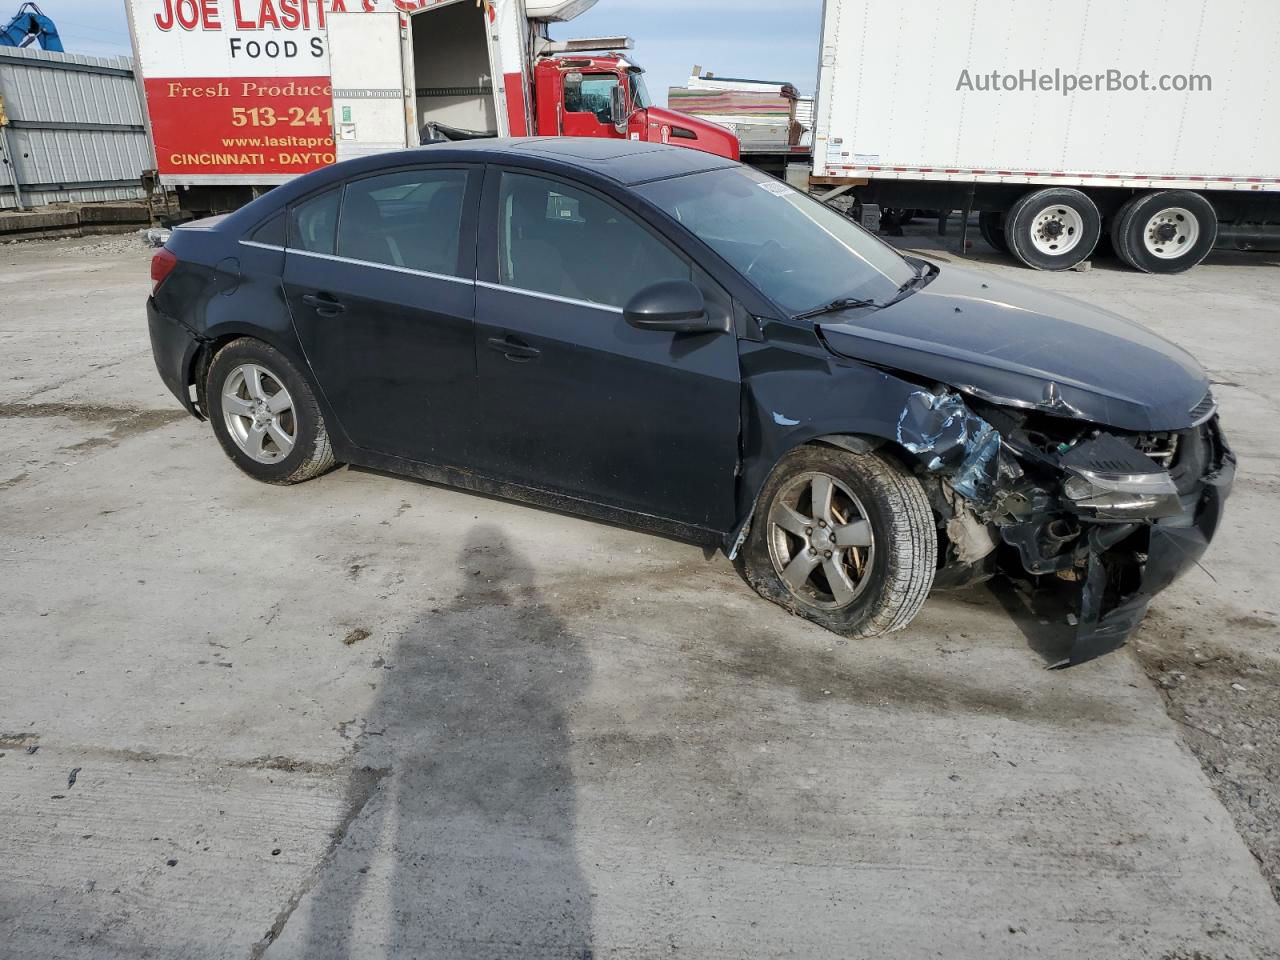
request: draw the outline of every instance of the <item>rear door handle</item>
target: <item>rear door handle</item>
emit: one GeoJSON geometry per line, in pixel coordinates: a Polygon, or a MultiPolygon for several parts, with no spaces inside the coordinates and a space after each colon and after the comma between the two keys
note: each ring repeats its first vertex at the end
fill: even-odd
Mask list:
{"type": "Polygon", "coordinates": [[[495,338],[488,339],[489,348],[505,355],[509,359],[517,362],[530,360],[540,356],[540,350],[512,338],[495,338]]]}
{"type": "Polygon", "coordinates": [[[306,295],[302,297],[303,303],[314,308],[319,315],[327,317],[335,316],[344,312],[346,308],[340,301],[328,294],[321,293],[316,295],[306,295]]]}

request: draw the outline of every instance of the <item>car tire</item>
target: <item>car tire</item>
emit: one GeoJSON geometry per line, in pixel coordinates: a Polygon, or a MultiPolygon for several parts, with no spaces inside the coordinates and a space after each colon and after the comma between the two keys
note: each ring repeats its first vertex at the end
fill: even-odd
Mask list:
{"type": "Polygon", "coordinates": [[[1183,272],[1201,262],[1213,248],[1217,238],[1217,217],[1211,203],[1197,192],[1181,190],[1162,190],[1137,195],[1123,205],[1111,224],[1111,240],[1117,254],[1126,264],[1142,272],[1168,274],[1183,272]]]}
{"type": "Polygon", "coordinates": [[[1011,253],[1026,266],[1049,271],[1069,269],[1090,256],[1101,234],[1102,219],[1096,205],[1086,194],[1072,188],[1046,188],[1026,194],[1013,205],[1004,221],[1004,236],[1011,253]]]}
{"type": "Polygon", "coordinates": [[[918,479],[896,461],[873,453],[857,454],[812,444],[798,448],[783,458],[763,486],[748,537],[738,557],[739,570],[759,595],[842,636],[872,637],[905,628],[918,613],[932,587],[937,565],[938,535],[930,503],[918,479]],[[818,501],[827,483],[832,491],[825,509],[818,501]]]}
{"type": "Polygon", "coordinates": [[[1009,246],[1004,234],[1003,213],[996,211],[984,211],[979,213],[978,225],[981,235],[987,244],[998,252],[1009,254],[1009,246]]]}
{"type": "Polygon", "coordinates": [[[263,482],[285,485],[312,479],[336,465],[329,435],[310,383],[281,352],[259,340],[241,337],[220,349],[209,365],[206,387],[207,413],[215,433],[226,454],[243,472],[263,482]]]}

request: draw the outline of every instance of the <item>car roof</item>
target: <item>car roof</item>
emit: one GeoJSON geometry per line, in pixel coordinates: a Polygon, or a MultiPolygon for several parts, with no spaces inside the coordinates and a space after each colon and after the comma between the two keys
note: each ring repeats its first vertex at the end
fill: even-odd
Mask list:
{"type": "MultiPolygon", "coordinates": [[[[624,185],[630,185],[737,165],[734,161],[690,148],[611,138],[565,137],[528,137],[521,138],[476,140],[447,144],[452,147],[489,154],[495,162],[546,159],[606,177],[624,185]]],[[[434,144],[418,149],[426,151],[437,150],[446,145],[434,144]]]]}
{"type": "Polygon", "coordinates": [[[441,142],[381,156],[385,164],[391,166],[422,159],[426,156],[459,155],[456,159],[467,159],[477,162],[510,162],[525,165],[530,161],[544,160],[596,174],[628,186],[655,180],[733,166],[735,161],[689,148],[611,138],[565,137],[525,137],[521,138],[489,138],[473,140],[441,142]]]}
{"type": "Polygon", "coordinates": [[[562,137],[524,137],[440,142],[403,150],[375,154],[324,167],[265,194],[228,217],[221,226],[232,233],[259,222],[300,197],[352,177],[364,176],[420,163],[504,163],[553,173],[578,172],[629,187],[657,180],[740,166],[736,161],[689,148],[610,138],[562,137]]]}

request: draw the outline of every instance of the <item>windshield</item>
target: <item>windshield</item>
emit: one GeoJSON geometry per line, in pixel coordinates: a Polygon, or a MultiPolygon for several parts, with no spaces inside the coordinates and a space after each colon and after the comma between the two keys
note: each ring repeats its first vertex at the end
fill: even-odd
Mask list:
{"type": "Polygon", "coordinates": [[[630,74],[632,106],[635,110],[647,109],[653,105],[641,72],[632,70],[630,74]]]}
{"type": "Polygon", "coordinates": [[[671,215],[753,282],[761,292],[794,316],[841,298],[863,299],[886,303],[917,273],[895,250],[831,208],[766,175],[742,166],[654,182],[636,187],[637,192],[671,215]]]}

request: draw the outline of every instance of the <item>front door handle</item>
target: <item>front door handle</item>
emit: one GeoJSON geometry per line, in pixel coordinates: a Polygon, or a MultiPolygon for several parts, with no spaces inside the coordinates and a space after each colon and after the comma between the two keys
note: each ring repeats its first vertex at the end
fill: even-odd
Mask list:
{"type": "Polygon", "coordinates": [[[534,359],[540,355],[540,350],[512,338],[495,338],[488,339],[488,348],[504,354],[509,360],[520,362],[534,359]]]}
{"type": "Polygon", "coordinates": [[[346,306],[329,294],[322,293],[315,295],[306,295],[302,297],[303,303],[314,308],[319,315],[323,317],[336,316],[346,311],[346,306]]]}

